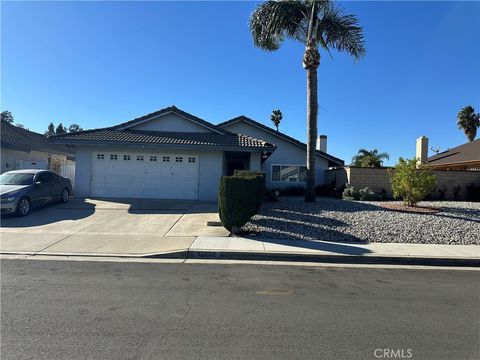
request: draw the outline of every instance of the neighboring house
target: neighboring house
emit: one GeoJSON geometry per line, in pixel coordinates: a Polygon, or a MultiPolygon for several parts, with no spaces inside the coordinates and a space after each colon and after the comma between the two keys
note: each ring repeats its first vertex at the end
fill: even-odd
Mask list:
{"type": "Polygon", "coordinates": [[[81,196],[104,197],[217,200],[219,178],[237,168],[260,171],[263,163],[277,149],[273,144],[251,136],[236,134],[171,106],[161,110],[111,127],[52,136],[50,140],[58,144],[74,146],[76,153],[76,195],[81,196]]]}
{"type": "MultiPolygon", "coordinates": [[[[305,187],[306,165],[306,144],[303,143],[287,135],[266,126],[245,116],[240,116],[219,124],[219,126],[232,132],[243,134],[262,139],[277,146],[276,151],[261,164],[261,170],[266,173],[267,185],[268,189],[283,189],[287,187],[300,186],[305,187]]],[[[343,166],[344,161],[333,156],[327,153],[327,138],[324,134],[317,138],[316,163],[316,185],[320,185],[325,183],[325,171],[333,167],[343,166]]]]}
{"type": "Polygon", "coordinates": [[[436,170],[480,170],[480,139],[478,139],[439,153],[433,156],[428,157],[428,138],[423,136],[417,139],[417,158],[423,163],[436,170]]]}
{"type": "Polygon", "coordinates": [[[50,169],[61,173],[60,165],[72,164],[73,168],[74,151],[64,146],[61,146],[50,143],[45,136],[13,125],[7,122],[1,121],[0,129],[1,133],[1,173],[11,170],[32,168],[39,169],[50,169]]]}

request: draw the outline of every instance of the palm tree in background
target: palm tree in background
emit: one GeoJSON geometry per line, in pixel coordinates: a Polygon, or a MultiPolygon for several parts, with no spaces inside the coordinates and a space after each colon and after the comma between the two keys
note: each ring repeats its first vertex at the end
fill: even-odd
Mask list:
{"type": "Polygon", "coordinates": [[[365,167],[382,167],[383,159],[389,159],[388,153],[379,153],[377,149],[369,150],[364,149],[360,149],[356,155],[352,159],[352,166],[365,167]]]}
{"type": "Polygon", "coordinates": [[[276,128],[277,131],[279,131],[279,127],[280,123],[283,118],[283,115],[281,111],[279,110],[273,110],[271,116],[271,120],[276,128]]]}
{"type": "Polygon", "coordinates": [[[317,116],[318,112],[317,91],[317,69],[320,63],[319,45],[329,53],[331,48],[341,51],[345,51],[357,59],[364,55],[365,51],[362,28],[358,24],[357,18],[353,15],[345,14],[330,1],[309,0],[301,1],[284,0],[286,1],[267,1],[258,6],[251,15],[250,22],[250,28],[255,46],[267,51],[273,51],[278,49],[283,41],[288,38],[301,42],[305,47],[303,58],[303,66],[307,72],[307,169],[305,202],[315,202],[315,149],[317,133],[317,116]]]}
{"type": "Polygon", "coordinates": [[[469,105],[461,109],[457,116],[457,120],[458,120],[457,124],[459,129],[463,130],[469,142],[471,142],[476,138],[477,130],[480,126],[480,113],[476,113],[472,106],[469,105]]]}

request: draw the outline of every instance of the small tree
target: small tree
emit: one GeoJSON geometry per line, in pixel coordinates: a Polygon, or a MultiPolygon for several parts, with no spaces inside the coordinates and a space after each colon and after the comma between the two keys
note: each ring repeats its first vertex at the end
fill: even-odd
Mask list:
{"type": "Polygon", "coordinates": [[[434,190],[436,183],[436,178],[432,171],[428,170],[424,165],[417,166],[417,159],[406,159],[400,158],[398,163],[395,167],[391,176],[391,183],[393,195],[396,198],[402,198],[405,205],[409,206],[413,206],[428,195],[434,190]]]}
{"type": "Polygon", "coordinates": [[[44,135],[49,136],[55,135],[55,127],[53,123],[51,122],[48,126],[47,131],[45,131],[44,135]]]}
{"type": "Polygon", "coordinates": [[[79,125],[74,123],[69,126],[68,131],[71,133],[81,131],[83,130],[79,125]]]}
{"type": "Polygon", "coordinates": [[[279,127],[280,123],[283,118],[283,115],[281,111],[279,110],[273,110],[271,116],[271,120],[276,128],[277,131],[279,131],[279,127]]]}
{"type": "Polygon", "coordinates": [[[6,121],[4,122],[12,123],[14,122],[14,118],[10,111],[4,111],[0,113],[1,122],[2,121],[6,121]]]}
{"type": "Polygon", "coordinates": [[[62,123],[59,123],[55,131],[55,134],[63,134],[67,132],[67,130],[63,125],[62,123]]]}

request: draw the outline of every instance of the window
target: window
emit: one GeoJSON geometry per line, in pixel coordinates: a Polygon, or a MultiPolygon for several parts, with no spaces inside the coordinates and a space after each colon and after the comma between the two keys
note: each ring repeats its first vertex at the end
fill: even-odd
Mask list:
{"type": "Polygon", "coordinates": [[[272,181],[285,182],[306,182],[306,166],[288,165],[272,165],[272,181]]]}
{"type": "Polygon", "coordinates": [[[158,158],[156,157],[158,156],[152,155],[154,156],[150,156],[150,158],[149,158],[151,162],[156,162],[158,158]]]}
{"type": "Polygon", "coordinates": [[[116,154],[111,154],[110,156],[110,160],[117,160],[118,159],[118,155],[116,154]]]}
{"type": "Polygon", "coordinates": [[[105,157],[105,155],[103,154],[98,153],[96,157],[98,160],[103,160],[105,157]]]}
{"type": "Polygon", "coordinates": [[[131,156],[129,155],[123,155],[123,160],[129,161],[130,159],[131,161],[131,156]]]}
{"type": "Polygon", "coordinates": [[[195,163],[196,162],[196,158],[192,157],[189,157],[188,160],[189,163],[195,163]]]}
{"type": "Polygon", "coordinates": [[[170,157],[168,156],[163,156],[163,162],[170,162],[170,157]]]}
{"type": "Polygon", "coordinates": [[[177,162],[183,162],[183,157],[176,157],[175,160],[177,162]]]}
{"type": "Polygon", "coordinates": [[[136,160],[139,161],[144,161],[144,156],[142,155],[137,155],[136,160]]]}
{"type": "Polygon", "coordinates": [[[46,183],[51,182],[56,180],[54,174],[47,172],[43,172],[45,173],[40,173],[38,176],[37,181],[42,183],[46,183]]]}

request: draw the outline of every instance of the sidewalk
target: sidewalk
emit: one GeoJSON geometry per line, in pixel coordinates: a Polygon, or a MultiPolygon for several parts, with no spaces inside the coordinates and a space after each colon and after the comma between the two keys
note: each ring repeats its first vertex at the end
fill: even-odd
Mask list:
{"type": "Polygon", "coordinates": [[[19,241],[19,234],[15,234],[15,238],[2,238],[1,254],[37,255],[137,258],[218,259],[288,261],[363,264],[399,264],[410,265],[471,266],[480,267],[480,245],[450,245],[383,243],[358,243],[269,239],[251,239],[239,237],[201,236],[196,237],[114,236],[92,236],[88,239],[72,237],[62,240],[50,238],[48,242],[44,242],[41,235],[20,234],[24,237],[32,237],[30,241],[19,241]],[[19,247],[19,242],[30,246],[19,247]]]}

